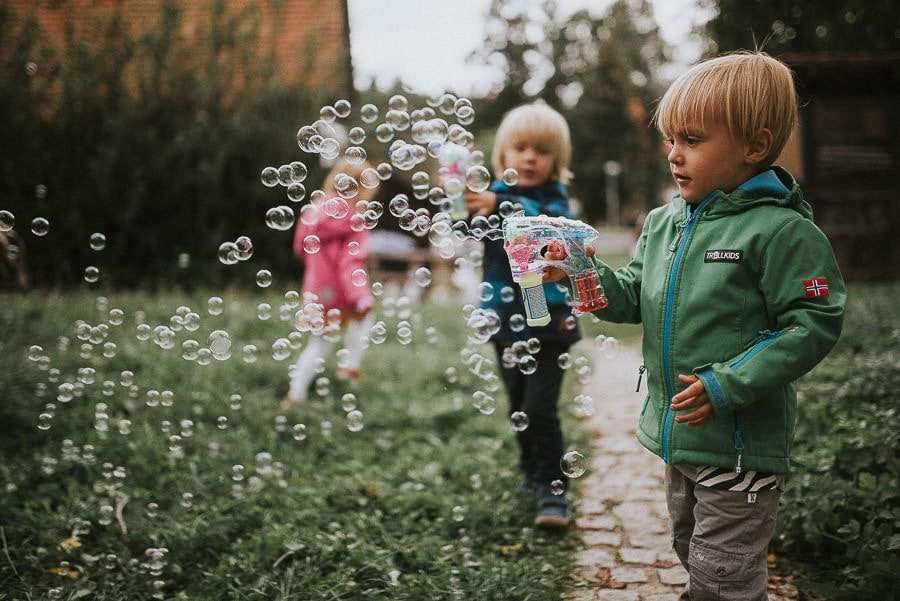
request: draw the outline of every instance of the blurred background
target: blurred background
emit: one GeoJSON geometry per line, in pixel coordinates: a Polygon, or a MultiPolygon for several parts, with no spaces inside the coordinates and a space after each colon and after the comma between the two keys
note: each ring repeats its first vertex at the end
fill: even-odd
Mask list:
{"type": "MultiPolygon", "coordinates": [[[[564,113],[573,131],[573,195],[582,218],[604,229],[630,233],[642,214],[670,198],[670,181],[658,134],[648,121],[666,85],[691,62],[725,51],[761,47],[793,68],[802,102],[802,125],[780,160],[798,179],[849,280],[896,279],[900,248],[898,241],[900,61],[900,5],[893,0],[752,0],[565,2],[490,0],[453,3],[453,16],[432,2],[341,0],[199,0],[185,3],[168,0],[5,0],[0,6],[0,232],[4,245],[1,277],[5,288],[83,285],[85,265],[97,265],[108,288],[159,288],[226,285],[242,278],[250,283],[259,264],[225,266],[216,258],[219,244],[245,234],[254,240],[256,256],[274,272],[299,275],[290,247],[291,232],[273,230],[264,219],[268,208],[286,202],[260,183],[261,169],[308,158],[297,148],[296,129],[317,119],[338,100],[350,101],[354,115],[367,102],[386,110],[389,97],[402,94],[415,106],[436,106],[443,94],[471,100],[476,118],[467,126],[488,158],[497,122],[513,106],[540,98],[564,113]]],[[[409,189],[409,174],[397,169],[380,191],[385,198],[409,189]]],[[[364,144],[372,161],[384,160],[386,154],[372,135],[364,144]]],[[[325,168],[310,159],[309,190],[320,181],[325,168]]]]}

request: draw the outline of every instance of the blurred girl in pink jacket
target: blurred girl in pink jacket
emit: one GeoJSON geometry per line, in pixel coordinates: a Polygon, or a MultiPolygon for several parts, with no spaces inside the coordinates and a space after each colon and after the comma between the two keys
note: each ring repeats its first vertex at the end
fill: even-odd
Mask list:
{"type": "Polygon", "coordinates": [[[342,159],[333,166],[322,188],[323,196],[304,207],[297,222],[292,251],[305,266],[301,290],[304,306],[298,317],[297,329],[311,332],[308,342],[291,371],[290,390],[282,403],[288,405],[306,400],[311,381],[324,363],[343,329],[345,350],[339,356],[337,377],[344,379],[359,379],[361,361],[367,335],[372,325],[374,300],[367,277],[368,233],[362,214],[356,209],[360,201],[371,201],[377,189],[378,178],[370,178],[362,184],[363,171],[372,167],[367,163],[355,163],[342,159]]]}

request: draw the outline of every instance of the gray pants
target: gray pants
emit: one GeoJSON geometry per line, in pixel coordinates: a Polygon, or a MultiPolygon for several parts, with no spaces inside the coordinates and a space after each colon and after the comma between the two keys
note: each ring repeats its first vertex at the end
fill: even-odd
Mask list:
{"type": "Polygon", "coordinates": [[[673,529],[673,548],[689,575],[689,581],[680,598],[685,601],[767,601],[767,548],[774,530],[780,490],[766,490],[751,494],[745,491],[719,490],[696,484],[697,467],[666,465],[667,503],[673,529]]]}

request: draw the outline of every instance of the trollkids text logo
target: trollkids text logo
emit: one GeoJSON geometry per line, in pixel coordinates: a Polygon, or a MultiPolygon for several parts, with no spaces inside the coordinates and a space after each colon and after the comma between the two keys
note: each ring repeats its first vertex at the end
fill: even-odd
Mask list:
{"type": "Polygon", "coordinates": [[[722,249],[720,250],[706,250],[704,257],[704,263],[711,263],[724,262],[727,263],[740,263],[743,258],[743,250],[734,250],[722,249]]]}

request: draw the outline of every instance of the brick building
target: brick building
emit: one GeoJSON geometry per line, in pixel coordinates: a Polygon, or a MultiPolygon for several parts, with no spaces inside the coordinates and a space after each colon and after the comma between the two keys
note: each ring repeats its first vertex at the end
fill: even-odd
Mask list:
{"type": "MultiPolygon", "coordinates": [[[[351,96],[353,89],[347,0],[43,0],[5,0],[0,8],[12,16],[11,22],[14,29],[35,16],[42,42],[63,41],[68,36],[86,43],[97,42],[113,18],[117,16],[132,35],[150,35],[159,30],[163,19],[178,18],[177,34],[195,53],[199,48],[214,53],[217,49],[216,35],[231,35],[210,26],[215,22],[231,24],[235,35],[253,35],[261,56],[271,56],[274,72],[282,85],[302,84],[317,88],[326,87],[336,94],[351,96]]],[[[201,66],[206,57],[192,55],[201,66]]]]}

